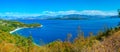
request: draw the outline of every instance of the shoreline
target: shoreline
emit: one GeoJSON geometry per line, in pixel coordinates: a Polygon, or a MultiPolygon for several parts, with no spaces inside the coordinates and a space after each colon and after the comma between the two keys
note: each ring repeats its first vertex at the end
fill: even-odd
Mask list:
{"type": "MultiPolygon", "coordinates": [[[[20,28],[16,28],[16,29],[9,32],[11,34],[17,31],[25,28],[30,28],[28,27],[18,27],[20,28]]],[[[39,26],[42,27],[43,27],[43,25],[39,26]]]]}
{"type": "Polygon", "coordinates": [[[11,34],[19,30],[26,28],[27,27],[22,27],[20,28],[16,28],[15,30],[8,32],[11,34]]]}

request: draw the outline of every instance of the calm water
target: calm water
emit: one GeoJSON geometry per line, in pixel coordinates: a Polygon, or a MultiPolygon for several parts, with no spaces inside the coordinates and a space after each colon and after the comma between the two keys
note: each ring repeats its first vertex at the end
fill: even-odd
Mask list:
{"type": "Polygon", "coordinates": [[[29,24],[30,23],[39,23],[43,25],[43,27],[39,28],[28,28],[17,31],[17,33],[18,33],[23,36],[27,37],[31,34],[33,37],[33,39],[36,44],[40,44],[41,40],[45,43],[48,43],[58,39],[60,39],[64,41],[66,38],[68,33],[71,33],[72,35],[71,41],[72,40],[77,36],[77,30],[79,26],[80,28],[84,33],[84,36],[88,36],[89,34],[89,32],[93,32],[94,34],[98,34],[96,33],[102,30],[103,31],[105,26],[108,27],[114,27],[118,25],[118,22],[120,22],[120,19],[118,18],[113,18],[111,19],[104,19],[90,20],[18,20],[18,21],[29,24]]]}

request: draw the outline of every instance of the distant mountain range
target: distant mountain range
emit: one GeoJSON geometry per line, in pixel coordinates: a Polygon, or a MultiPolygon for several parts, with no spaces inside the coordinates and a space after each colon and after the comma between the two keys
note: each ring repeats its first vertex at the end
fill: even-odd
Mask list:
{"type": "Polygon", "coordinates": [[[74,14],[70,14],[68,15],[64,15],[50,16],[46,15],[38,16],[19,16],[21,17],[13,16],[0,16],[0,19],[8,19],[6,20],[13,19],[34,19],[47,20],[82,20],[91,19],[95,19],[108,18],[118,18],[118,16],[109,16],[95,15],[86,15],[74,14]]]}

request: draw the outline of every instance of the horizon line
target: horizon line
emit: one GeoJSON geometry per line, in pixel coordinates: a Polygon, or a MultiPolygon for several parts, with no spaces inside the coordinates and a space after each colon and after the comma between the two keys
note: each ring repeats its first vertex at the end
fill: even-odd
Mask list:
{"type": "Polygon", "coordinates": [[[10,12],[0,13],[0,16],[40,16],[44,15],[51,16],[64,15],[74,14],[87,15],[98,15],[109,16],[113,16],[118,15],[117,11],[109,11],[95,10],[84,10],[80,11],[76,10],[70,10],[66,11],[44,11],[40,13],[24,13],[14,12],[10,12]]]}

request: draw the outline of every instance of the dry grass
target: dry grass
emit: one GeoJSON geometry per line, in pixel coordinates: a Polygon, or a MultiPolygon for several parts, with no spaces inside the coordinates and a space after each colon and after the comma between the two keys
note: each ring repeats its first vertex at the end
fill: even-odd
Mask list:
{"type": "Polygon", "coordinates": [[[113,29],[108,31],[104,33],[99,33],[98,36],[91,36],[94,34],[90,33],[90,36],[85,38],[83,34],[84,33],[80,33],[78,37],[77,36],[73,42],[71,42],[73,43],[69,42],[69,40],[71,36],[71,34],[68,34],[68,36],[67,40],[63,42],[59,40],[43,46],[38,46],[33,44],[32,41],[31,37],[25,38],[19,36],[15,36],[11,35],[8,33],[1,31],[0,32],[0,52],[120,52],[120,31],[117,27],[117,29],[113,29]]]}
{"type": "Polygon", "coordinates": [[[0,52],[120,52],[120,31],[117,32],[113,33],[113,35],[107,37],[102,40],[102,41],[95,39],[95,37],[91,37],[93,36],[86,38],[84,38],[84,36],[77,37],[74,41],[75,42],[71,43],[68,41],[63,42],[61,41],[56,41],[52,43],[48,44],[50,45],[38,46],[35,45],[27,47],[23,46],[17,46],[13,43],[9,43],[2,41],[0,44],[0,52]]]}

